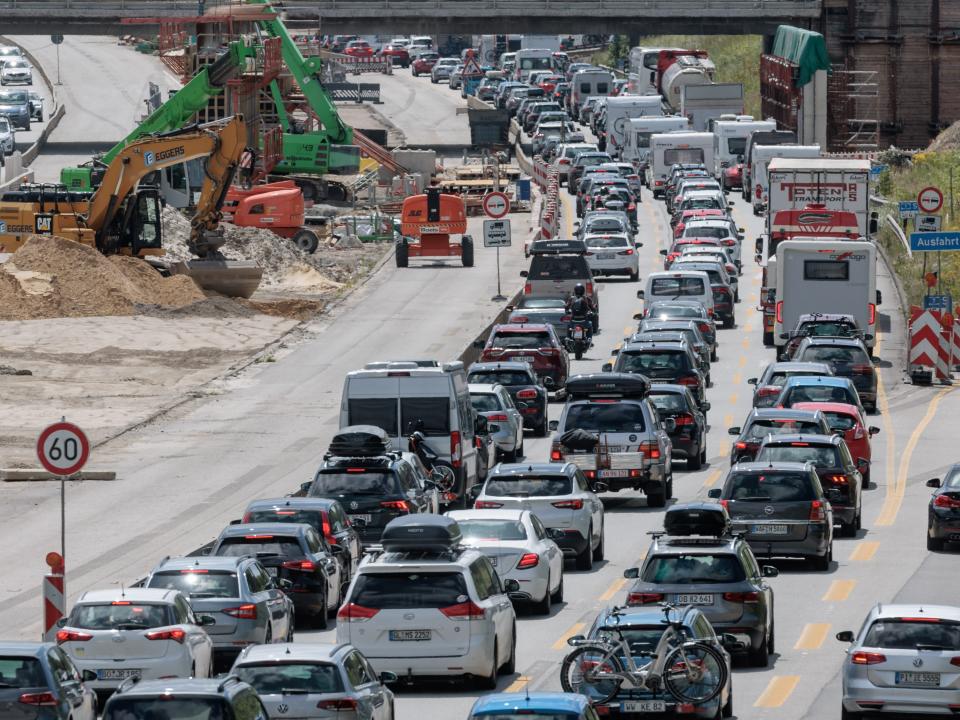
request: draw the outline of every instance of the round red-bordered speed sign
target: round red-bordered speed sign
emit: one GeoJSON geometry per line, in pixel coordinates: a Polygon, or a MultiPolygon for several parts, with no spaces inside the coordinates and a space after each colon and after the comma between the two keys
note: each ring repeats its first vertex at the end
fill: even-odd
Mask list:
{"type": "Polygon", "coordinates": [[[64,422],[57,422],[44,429],[37,440],[37,455],[43,467],[49,472],[55,475],[68,476],[78,472],[85,464],[89,456],[90,446],[86,435],[81,429],[72,423],[64,422]]]}
{"type": "Polygon", "coordinates": [[[486,215],[494,219],[500,219],[506,216],[510,210],[510,202],[508,196],[504,193],[495,191],[487,193],[483,198],[482,203],[483,209],[486,215]]]}
{"type": "Polygon", "coordinates": [[[938,212],[941,208],[943,204],[943,193],[936,187],[930,186],[922,189],[918,194],[917,201],[920,211],[926,214],[933,214],[938,212]]]}

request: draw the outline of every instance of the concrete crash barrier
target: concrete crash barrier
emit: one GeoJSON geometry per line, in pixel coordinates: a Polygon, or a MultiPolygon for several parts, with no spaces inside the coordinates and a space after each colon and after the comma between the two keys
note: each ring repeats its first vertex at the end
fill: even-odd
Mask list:
{"type": "MultiPolygon", "coordinates": [[[[0,481],[10,482],[51,481],[60,479],[60,477],[39,468],[14,468],[10,469],[0,469],[0,481]]],[[[117,479],[115,471],[82,471],[70,476],[70,480],[89,481],[113,481],[117,479]]]]}

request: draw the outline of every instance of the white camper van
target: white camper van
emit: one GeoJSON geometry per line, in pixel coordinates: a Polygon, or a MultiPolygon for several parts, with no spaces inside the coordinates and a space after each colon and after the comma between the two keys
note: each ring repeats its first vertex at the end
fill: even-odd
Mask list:
{"type": "Polygon", "coordinates": [[[750,116],[743,116],[744,119],[728,120],[721,120],[712,123],[712,131],[714,135],[714,165],[711,169],[717,179],[721,180],[724,169],[739,162],[738,158],[744,158],[747,144],[747,140],[752,133],[759,130],[776,130],[776,122],[772,120],[757,121],[750,116]]]}
{"type": "Polygon", "coordinates": [[[607,98],[606,103],[606,119],[605,123],[606,141],[606,151],[616,158],[621,157],[626,143],[626,133],[630,119],[649,116],[663,116],[662,100],[659,95],[636,96],[627,95],[607,98]]]}
{"type": "Polygon", "coordinates": [[[656,198],[662,197],[671,167],[679,163],[702,164],[707,168],[713,167],[713,134],[704,132],[685,132],[681,131],[652,135],[650,141],[650,162],[647,169],[647,183],[656,198]]]}

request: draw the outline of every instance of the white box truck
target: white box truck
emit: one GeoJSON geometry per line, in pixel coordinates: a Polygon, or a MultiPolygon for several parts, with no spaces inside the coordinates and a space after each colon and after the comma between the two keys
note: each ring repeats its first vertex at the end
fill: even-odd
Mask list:
{"type": "Polygon", "coordinates": [[[661,198],[672,166],[679,163],[688,164],[703,164],[707,169],[713,166],[713,133],[679,131],[652,135],[650,141],[650,161],[647,171],[647,184],[651,189],[655,198],[661,198]]]}
{"type": "Polygon", "coordinates": [[[636,96],[628,95],[611,97],[606,100],[606,151],[615,158],[622,157],[622,153],[626,143],[626,130],[631,119],[647,116],[663,116],[663,110],[662,101],[659,95],[636,96]]]}
{"type": "Polygon", "coordinates": [[[728,114],[741,115],[744,111],[744,92],[742,84],[734,83],[713,83],[711,84],[696,84],[684,85],[681,90],[680,114],[688,118],[694,131],[708,131],[709,120],[728,114]]]}
{"type": "Polygon", "coordinates": [[[717,179],[721,180],[724,169],[743,161],[745,157],[747,141],[751,134],[756,131],[776,130],[776,123],[772,120],[757,121],[750,116],[742,116],[742,119],[714,121],[712,129],[715,138],[714,151],[714,162],[713,173],[717,179]]]}
{"type": "Polygon", "coordinates": [[[630,162],[637,168],[645,182],[645,170],[649,160],[651,135],[677,131],[684,131],[689,129],[689,122],[686,117],[672,116],[644,116],[644,117],[629,119],[625,134],[625,145],[621,152],[620,159],[625,162],[630,162]]]}
{"type": "Polygon", "coordinates": [[[876,340],[876,248],[870,241],[825,239],[784,240],[776,247],[776,268],[774,344],[780,348],[788,342],[782,335],[792,332],[802,314],[843,312],[854,316],[868,348],[873,348],[876,340]]]}
{"type": "Polygon", "coordinates": [[[754,215],[760,216],[767,207],[769,199],[768,168],[769,163],[775,158],[819,158],[821,150],[819,145],[774,145],[770,146],[756,145],[752,147],[750,161],[750,177],[753,184],[751,199],[754,215]]]}
{"type": "Polygon", "coordinates": [[[520,49],[548,49],[552,51],[560,51],[560,35],[522,35],[520,42],[520,49]]]}

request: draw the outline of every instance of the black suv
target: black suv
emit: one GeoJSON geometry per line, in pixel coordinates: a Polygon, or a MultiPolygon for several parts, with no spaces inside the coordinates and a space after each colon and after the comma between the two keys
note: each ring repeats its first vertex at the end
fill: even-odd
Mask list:
{"type": "Polygon", "coordinates": [[[545,437],[547,433],[548,411],[548,395],[547,390],[535,374],[528,362],[498,362],[476,363],[470,366],[467,383],[477,383],[500,384],[507,390],[522,414],[524,427],[533,429],[535,436],[545,437]]]}
{"type": "Polygon", "coordinates": [[[698,470],[706,460],[707,424],[705,412],[711,405],[705,402],[703,408],[698,407],[696,400],[689,388],[685,386],[672,384],[651,384],[649,398],[662,421],[672,417],[674,421],[674,429],[668,432],[672,445],[673,457],[685,459],[689,470],[698,470]]]}
{"type": "Polygon", "coordinates": [[[619,351],[615,363],[603,365],[604,370],[622,373],[640,374],[656,382],[684,385],[690,389],[696,399],[698,406],[702,409],[706,400],[706,378],[692,347],[685,342],[651,342],[642,341],[628,343],[619,351]]]}

